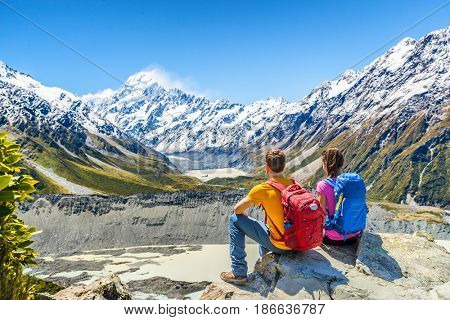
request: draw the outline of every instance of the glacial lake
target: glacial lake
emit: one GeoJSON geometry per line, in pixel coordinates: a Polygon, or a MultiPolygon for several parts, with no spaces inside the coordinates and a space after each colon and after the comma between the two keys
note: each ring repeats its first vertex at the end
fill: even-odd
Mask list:
{"type": "MultiPolygon", "coordinates": [[[[148,280],[157,277],[163,277],[174,281],[166,284],[168,287],[176,285],[176,282],[187,282],[191,283],[220,281],[219,275],[222,271],[230,271],[229,245],[171,245],[169,246],[144,246],[98,250],[82,251],[68,255],[51,255],[40,257],[38,266],[25,270],[29,273],[41,278],[69,285],[76,284],[88,284],[100,277],[105,276],[113,272],[118,274],[121,280],[129,285],[135,299],[166,299],[165,294],[139,291],[146,286],[148,280]]],[[[259,256],[257,244],[247,244],[247,260],[250,273],[259,256]]],[[[187,295],[183,298],[198,299],[202,290],[187,295]]]]}

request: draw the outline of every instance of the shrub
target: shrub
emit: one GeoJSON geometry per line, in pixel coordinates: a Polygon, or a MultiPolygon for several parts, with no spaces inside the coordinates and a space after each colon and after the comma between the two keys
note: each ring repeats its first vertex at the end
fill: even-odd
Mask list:
{"type": "Polygon", "coordinates": [[[23,276],[23,268],[35,264],[34,258],[38,255],[29,245],[33,243],[30,239],[32,235],[36,230],[26,225],[15,213],[19,203],[32,198],[29,194],[35,191],[34,185],[38,182],[31,177],[20,172],[24,169],[17,165],[22,158],[22,154],[18,152],[21,147],[17,144],[8,140],[5,132],[0,132],[0,299],[28,299],[32,298],[31,289],[31,285],[27,277],[23,276]]]}

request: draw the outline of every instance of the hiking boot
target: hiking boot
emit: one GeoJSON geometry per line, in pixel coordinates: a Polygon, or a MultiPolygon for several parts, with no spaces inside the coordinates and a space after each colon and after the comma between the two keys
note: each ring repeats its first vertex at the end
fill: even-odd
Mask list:
{"type": "Polygon", "coordinates": [[[245,284],[248,282],[248,278],[247,277],[239,276],[234,275],[233,272],[223,272],[220,274],[220,278],[225,282],[235,284],[245,284]]]}

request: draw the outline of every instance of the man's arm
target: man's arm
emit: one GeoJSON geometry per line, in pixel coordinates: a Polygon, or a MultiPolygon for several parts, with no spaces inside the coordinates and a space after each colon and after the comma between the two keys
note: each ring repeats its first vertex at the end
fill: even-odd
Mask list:
{"type": "Polygon", "coordinates": [[[252,202],[251,203],[247,197],[245,197],[237,203],[234,207],[234,212],[237,214],[245,214],[245,212],[246,210],[254,205],[252,202]]]}

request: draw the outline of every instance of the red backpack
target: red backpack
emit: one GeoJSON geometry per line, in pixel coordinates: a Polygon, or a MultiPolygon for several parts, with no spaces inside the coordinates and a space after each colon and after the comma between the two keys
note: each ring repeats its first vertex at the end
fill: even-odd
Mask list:
{"type": "MultiPolygon", "coordinates": [[[[268,180],[267,183],[276,189],[281,192],[282,203],[284,210],[284,225],[285,231],[283,235],[273,223],[278,234],[282,235],[281,239],[286,245],[294,250],[303,251],[322,245],[324,227],[324,223],[326,215],[319,202],[316,198],[293,179],[293,184],[287,187],[280,183],[274,180],[268,180]]],[[[266,217],[267,220],[267,212],[266,217]]]]}

